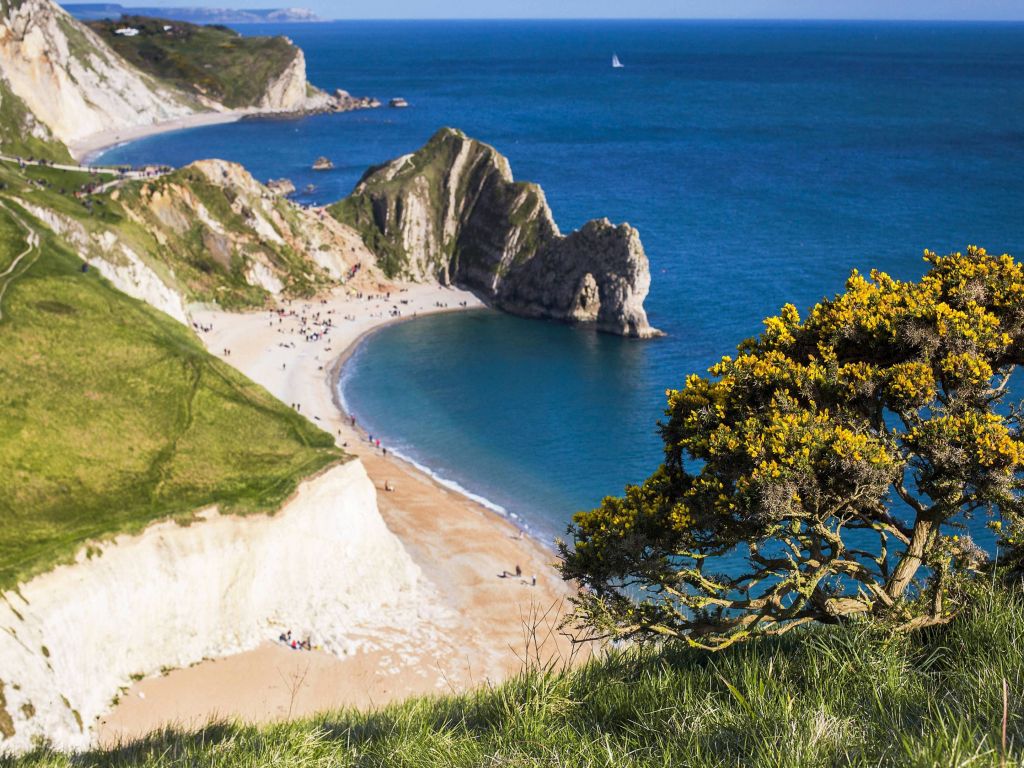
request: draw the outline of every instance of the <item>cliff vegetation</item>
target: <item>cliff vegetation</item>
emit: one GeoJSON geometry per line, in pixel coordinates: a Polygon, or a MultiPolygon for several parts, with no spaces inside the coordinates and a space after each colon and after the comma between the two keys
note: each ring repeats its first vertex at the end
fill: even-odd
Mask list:
{"type": "Polygon", "coordinates": [[[116,20],[93,21],[88,25],[113,49],[139,70],[188,92],[233,108],[259,106],[272,84],[280,78],[299,55],[299,51],[286,37],[245,37],[223,25],[202,26],[179,21],[139,16],[126,16],[116,20]],[[120,29],[136,29],[138,34],[131,36],[116,33],[120,29]]]}
{"type": "Polygon", "coordinates": [[[23,100],[13,93],[8,84],[0,78],[0,154],[21,157],[31,157],[62,162],[70,161],[71,157],[66,146],[52,136],[48,128],[38,122],[23,100]]]}
{"type": "Polygon", "coordinates": [[[21,171],[14,163],[0,163],[0,180],[7,185],[7,194],[15,195],[86,258],[109,273],[136,274],[134,289],[126,282],[118,286],[148,300],[182,320],[187,302],[215,303],[230,309],[262,307],[274,296],[307,297],[337,282],[354,263],[372,260],[355,233],[333,220],[301,209],[267,190],[236,164],[219,161],[202,161],[154,179],[118,181],[118,176],[105,173],[92,174],[32,165],[21,171]]]}

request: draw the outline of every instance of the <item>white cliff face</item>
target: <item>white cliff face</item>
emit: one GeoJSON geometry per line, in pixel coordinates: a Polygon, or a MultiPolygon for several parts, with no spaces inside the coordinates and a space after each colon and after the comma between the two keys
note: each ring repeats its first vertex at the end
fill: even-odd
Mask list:
{"type": "Polygon", "coordinates": [[[29,749],[34,738],[46,737],[61,748],[82,748],[89,744],[92,725],[132,676],[157,674],[163,667],[176,667],[253,648],[288,629],[341,656],[353,649],[352,632],[362,636],[384,626],[412,628],[424,619],[422,575],[379,515],[374,487],[360,462],[352,460],[302,484],[296,495],[274,516],[229,517],[211,513],[184,527],[171,521],[154,525],[137,537],[123,536],[85,551],[74,565],[63,566],[0,596],[0,731],[13,729],[13,734],[0,734],[0,751],[29,749]]]}
{"type": "Polygon", "coordinates": [[[309,96],[305,56],[301,49],[296,48],[296,53],[292,61],[277,79],[270,84],[258,106],[261,110],[288,112],[325,106],[330,99],[328,94],[317,92],[323,99],[323,104],[318,103],[315,97],[309,96]]]}
{"type": "Polygon", "coordinates": [[[24,0],[0,18],[0,74],[13,92],[22,99],[40,122],[47,126],[57,139],[68,143],[105,130],[154,124],[189,115],[200,109],[199,104],[181,92],[159,84],[135,70],[90,30],[77,22],[50,0],[24,0]]]}

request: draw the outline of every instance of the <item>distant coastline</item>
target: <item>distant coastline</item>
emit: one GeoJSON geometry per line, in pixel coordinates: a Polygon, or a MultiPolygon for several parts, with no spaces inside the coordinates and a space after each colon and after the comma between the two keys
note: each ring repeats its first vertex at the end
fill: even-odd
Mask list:
{"type": "Polygon", "coordinates": [[[71,15],[81,21],[94,21],[132,16],[146,16],[199,24],[244,24],[267,23],[317,23],[325,21],[308,9],[298,8],[256,9],[212,8],[192,7],[128,7],[113,3],[71,3],[63,6],[71,15]]]}

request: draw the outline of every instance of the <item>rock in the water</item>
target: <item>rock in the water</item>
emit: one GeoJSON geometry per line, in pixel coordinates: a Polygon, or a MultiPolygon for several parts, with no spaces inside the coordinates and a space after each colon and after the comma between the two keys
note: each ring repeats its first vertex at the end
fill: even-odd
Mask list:
{"type": "Polygon", "coordinates": [[[277,195],[284,197],[295,193],[296,188],[293,182],[286,178],[268,180],[266,187],[277,195]]]}
{"type": "Polygon", "coordinates": [[[321,156],[316,159],[312,167],[312,169],[317,171],[330,170],[334,168],[333,162],[328,158],[321,156]]]}
{"type": "Polygon", "coordinates": [[[407,108],[409,105],[406,99],[399,97],[390,99],[389,106],[393,108],[407,108]]]}
{"type": "Polygon", "coordinates": [[[495,307],[519,315],[593,324],[599,330],[631,337],[647,338],[661,334],[650,326],[643,305],[650,283],[649,265],[637,231],[627,224],[615,226],[606,219],[592,221],[566,237],[560,234],[539,185],[514,181],[507,159],[491,147],[452,129],[442,129],[419,151],[368,171],[350,197],[329,208],[333,216],[357,229],[387,274],[414,279],[434,278],[475,291],[495,307]]]}

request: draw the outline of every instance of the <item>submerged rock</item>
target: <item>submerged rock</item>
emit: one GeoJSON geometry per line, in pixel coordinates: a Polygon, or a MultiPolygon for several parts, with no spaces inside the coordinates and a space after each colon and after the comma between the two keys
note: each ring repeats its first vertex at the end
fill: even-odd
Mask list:
{"type": "Polygon", "coordinates": [[[559,231],[539,185],[514,181],[507,159],[491,147],[452,129],[441,129],[421,150],[367,171],[352,195],[329,209],[337,219],[357,229],[387,274],[417,280],[432,278],[472,290],[495,307],[517,315],[592,324],[600,331],[644,339],[661,334],[648,323],[643,303],[650,286],[649,265],[637,231],[627,224],[614,225],[606,219],[595,220],[565,237],[559,231]]]}

